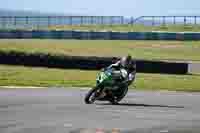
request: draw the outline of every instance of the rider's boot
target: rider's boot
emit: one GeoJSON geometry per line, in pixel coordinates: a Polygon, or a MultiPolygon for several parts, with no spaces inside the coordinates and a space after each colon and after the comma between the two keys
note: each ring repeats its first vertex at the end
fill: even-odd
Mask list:
{"type": "Polygon", "coordinates": [[[96,97],[100,98],[104,98],[106,95],[106,91],[105,93],[104,89],[101,89],[97,92],[96,97]]]}

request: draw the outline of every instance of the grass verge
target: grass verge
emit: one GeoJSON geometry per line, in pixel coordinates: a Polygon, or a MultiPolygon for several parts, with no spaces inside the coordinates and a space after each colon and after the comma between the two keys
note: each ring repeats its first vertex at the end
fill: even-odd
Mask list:
{"type": "MultiPolygon", "coordinates": [[[[4,65],[0,65],[0,86],[8,86],[6,85],[14,86],[31,86],[46,87],[50,86],[65,87],[91,87],[95,85],[95,81],[96,75],[99,71],[92,71],[72,70],[56,69],[40,68],[42,67],[36,68],[30,67],[16,66],[4,65]]],[[[199,84],[200,79],[200,75],[178,75],[144,74],[137,74],[137,78],[135,83],[136,89],[153,90],[160,90],[183,91],[189,91],[191,92],[200,91],[200,82],[199,84]]],[[[130,88],[134,88],[133,84],[130,88]]]]}
{"type": "Polygon", "coordinates": [[[6,39],[2,39],[4,40],[0,40],[0,50],[5,51],[18,51],[28,53],[40,53],[61,54],[79,56],[102,56],[107,57],[114,56],[118,57],[122,56],[127,55],[127,53],[131,54],[134,57],[140,59],[144,59],[165,60],[163,59],[170,60],[195,60],[200,61],[200,41],[127,41],[123,40],[123,41],[118,40],[112,41],[114,40],[56,40],[46,39],[42,40],[36,39],[10,39],[12,40],[6,39]]]}
{"type": "MultiPolygon", "coordinates": [[[[115,24],[111,25],[111,24],[106,25],[98,24],[96,24],[91,25],[57,25],[43,26],[33,26],[28,28],[23,26],[11,27],[7,27],[7,29],[14,30],[16,29],[21,30],[74,30],[99,31],[117,31],[126,32],[130,31],[139,32],[147,32],[156,31],[175,32],[200,32],[200,26],[199,24],[195,25],[193,24],[189,24],[183,25],[185,24],[181,24],[173,25],[175,24],[159,25],[149,26],[141,24],[127,24],[119,25],[115,24]]],[[[0,30],[2,30],[5,28],[1,28],[0,30]]]]}
{"type": "Polygon", "coordinates": [[[185,32],[189,31],[194,32],[200,32],[200,25],[188,25],[190,24],[184,25],[169,25],[151,26],[146,26],[138,24],[133,24],[135,25],[65,25],[51,26],[47,27],[49,28],[41,27],[41,29],[50,30],[82,30],[99,31],[129,31],[142,32],[155,31],[159,31],[176,32],[185,32]]]}

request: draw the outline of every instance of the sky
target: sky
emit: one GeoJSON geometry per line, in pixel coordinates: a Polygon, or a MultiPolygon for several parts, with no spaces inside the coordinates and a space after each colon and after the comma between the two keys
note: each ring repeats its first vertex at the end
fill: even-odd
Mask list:
{"type": "Polygon", "coordinates": [[[132,16],[165,15],[200,15],[200,10],[199,6],[200,4],[200,0],[0,0],[1,1],[0,8],[1,9],[24,10],[33,11],[37,11],[47,13],[54,13],[84,15],[101,15],[105,16],[109,15],[120,16],[132,16]]]}

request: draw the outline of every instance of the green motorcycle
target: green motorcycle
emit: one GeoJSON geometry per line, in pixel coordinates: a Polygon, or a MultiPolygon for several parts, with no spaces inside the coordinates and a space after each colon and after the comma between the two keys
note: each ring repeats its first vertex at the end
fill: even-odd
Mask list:
{"type": "MultiPolygon", "coordinates": [[[[116,104],[122,100],[126,95],[128,91],[128,85],[122,81],[120,81],[116,83],[116,80],[114,79],[112,74],[113,70],[112,68],[108,68],[110,69],[105,69],[98,73],[96,80],[96,86],[94,87],[86,94],[85,99],[85,103],[87,104],[91,104],[98,100],[99,101],[109,101],[113,104],[116,104]]],[[[121,74],[127,74],[126,70],[123,70],[119,72],[123,73],[121,74]]]]}

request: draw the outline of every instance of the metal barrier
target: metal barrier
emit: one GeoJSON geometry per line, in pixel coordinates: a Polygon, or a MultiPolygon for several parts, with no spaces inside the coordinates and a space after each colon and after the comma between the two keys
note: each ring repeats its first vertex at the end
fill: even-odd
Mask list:
{"type": "Polygon", "coordinates": [[[200,32],[185,32],[187,33],[179,32],[178,33],[172,32],[108,32],[103,32],[83,31],[52,31],[38,30],[28,31],[16,30],[12,30],[8,31],[4,30],[5,31],[0,31],[0,39],[25,39],[29,38],[36,39],[72,39],[89,40],[93,40],[97,39],[102,40],[200,40],[200,32]]]}

